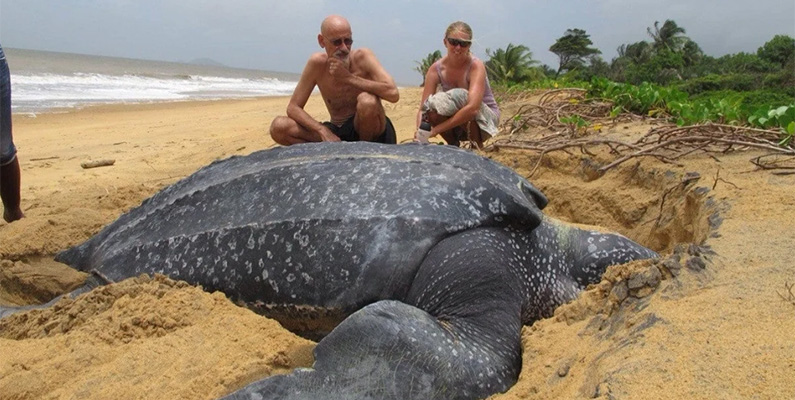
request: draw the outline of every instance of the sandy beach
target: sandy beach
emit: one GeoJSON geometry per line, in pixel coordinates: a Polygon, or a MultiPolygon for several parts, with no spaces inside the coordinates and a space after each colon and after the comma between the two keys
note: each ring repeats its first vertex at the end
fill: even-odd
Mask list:
{"type": "MultiPolygon", "coordinates": [[[[575,152],[546,157],[536,171],[537,156],[527,151],[502,149],[484,154],[526,176],[551,198],[546,213],[557,218],[622,233],[663,254],[663,263],[640,262],[610,269],[602,282],[586,291],[580,299],[559,309],[553,317],[523,328],[523,368],[518,384],[493,399],[609,398],[613,399],[795,399],[795,301],[788,289],[795,281],[792,259],[795,227],[795,175],[777,175],[757,170],[748,160],[756,153],[746,150],[718,156],[693,154],[674,165],[648,158],[626,163],[598,177],[590,172],[586,155],[575,152]]],[[[17,314],[0,322],[0,399],[214,399],[268,375],[311,366],[313,343],[289,333],[276,322],[234,305],[225,296],[166,279],[140,277],[97,289],[75,300],[64,300],[47,309],[17,314]]],[[[81,242],[154,193],[215,160],[274,147],[267,133],[270,120],[286,111],[287,97],[238,100],[101,106],[58,113],[14,116],[14,136],[22,169],[22,207],[27,217],[10,225],[0,221],[0,305],[38,304],[81,285],[86,276],[52,260],[56,252],[81,242]],[[113,165],[84,170],[80,163],[113,159],[113,165]]],[[[412,138],[420,88],[403,88],[398,104],[385,104],[401,142],[412,138]]],[[[653,126],[647,121],[634,120],[605,127],[604,135],[627,139],[643,134],[653,126]]],[[[306,109],[318,120],[328,119],[322,100],[313,95],[306,109]]]]}

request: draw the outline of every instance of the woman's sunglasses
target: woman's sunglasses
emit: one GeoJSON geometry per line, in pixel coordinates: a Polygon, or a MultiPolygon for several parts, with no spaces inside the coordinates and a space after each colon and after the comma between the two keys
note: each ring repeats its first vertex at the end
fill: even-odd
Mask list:
{"type": "Polygon", "coordinates": [[[341,38],[333,40],[326,38],[328,40],[336,47],[338,47],[344,43],[344,44],[349,47],[353,44],[353,39],[351,38],[341,38]]]}
{"type": "Polygon", "coordinates": [[[471,40],[465,40],[453,38],[446,38],[447,42],[453,47],[458,46],[465,48],[469,47],[471,44],[471,40]]]}

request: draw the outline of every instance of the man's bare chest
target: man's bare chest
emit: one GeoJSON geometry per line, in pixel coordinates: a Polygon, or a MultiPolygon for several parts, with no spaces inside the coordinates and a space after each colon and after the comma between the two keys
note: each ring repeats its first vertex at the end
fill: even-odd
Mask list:
{"type": "Polygon", "coordinates": [[[344,110],[352,107],[355,108],[357,96],[363,91],[348,83],[344,83],[331,77],[326,77],[328,78],[318,82],[318,87],[327,106],[331,110],[344,110]]]}

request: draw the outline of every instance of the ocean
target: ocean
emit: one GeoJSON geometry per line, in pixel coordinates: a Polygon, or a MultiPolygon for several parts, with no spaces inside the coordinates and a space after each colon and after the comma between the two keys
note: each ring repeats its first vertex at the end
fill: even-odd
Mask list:
{"type": "Polygon", "coordinates": [[[12,94],[12,112],[31,114],[66,110],[99,104],[164,102],[169,101],[206,100],[290,95],[297,84],[300,74],[243,69],[211,65],[203,65],[84,55],[8,48],[4,48],[11,72],[12,94]]]}

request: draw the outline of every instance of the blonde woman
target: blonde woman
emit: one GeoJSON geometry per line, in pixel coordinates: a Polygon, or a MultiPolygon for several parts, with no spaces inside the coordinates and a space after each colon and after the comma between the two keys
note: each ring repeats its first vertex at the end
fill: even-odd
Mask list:
{"type": "Polygon", "coordinates": [[[478,148],[482,147],[483,141],[496,134],[500,113],[489,84],[484,63],[469,52],[473,37],[471,28],[466,22],[456,21],[447,28],[443,41],[447,54],[431,66],[426,73],[425,83],[417,118],[417,128],[424,119],[432,126],[430,136],[441,135],[448,144],[458,146],[462,140],[468,140],[478,148]],[[437,93],[437,86],[442,88],[437,93]]]}

